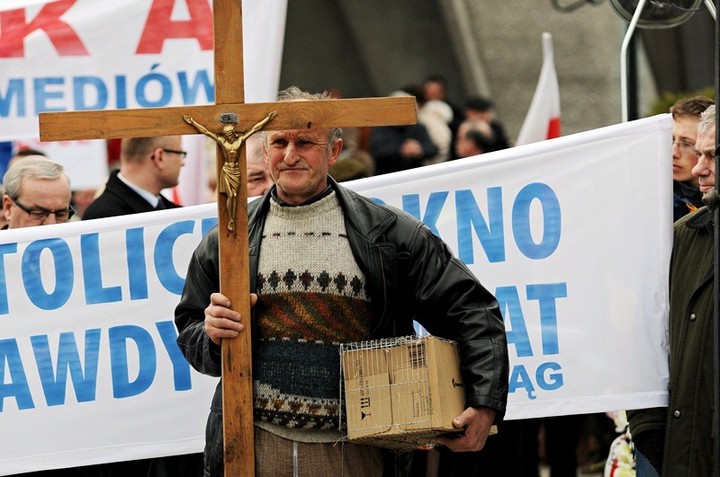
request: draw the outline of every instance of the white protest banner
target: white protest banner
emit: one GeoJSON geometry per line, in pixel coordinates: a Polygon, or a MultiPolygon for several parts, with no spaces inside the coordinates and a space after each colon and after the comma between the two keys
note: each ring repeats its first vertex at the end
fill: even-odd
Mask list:
{"type": "Polygon", "coordinates": [[[511,361],[508,419],[516,419],[665,405],[668,374],[666,352],[667,286],[672,237],[672,200],[670,120],[666,114],[655,117],[479,156],[472,162],[456,161],[347,184],[351,188],[406,210],[427,223],[436,234],[443,238],[499,301],[506,325],[511,361]]]}
{"type": "Polygon", "coordinates": [[[202,448],[202,429],[216,380],[192,372],[174,341],[177,335],[173,322],[173,309],[178,300],[190,254],[204,232],[217,222],[215,204],[92,221],[3,231],[0,252],[3,266],[0,293],[0,401],[1,441],[0,475],[40,469],[195,452],[202,448]]]}
{"type": "MultiPolygon", "coordinates": [[[[0,4],[0,141],[38,140],[38,113],[44,112],[139,108],[208,104],[214,102],[213,35],[212,0],[71,0],[13,2],[0,4]]],[[[265,0],[261,2],[243,1],[243,18],[245,97],[247,102],[271,101],[277,96],[284,35],[287,0],[265,0]]],[[[106,162],[106,155],[98,158],[95,150],[82,150],[91,140],[53,151],[57,159],[70,158],[97,159],[106,162]]],[[[201,161],[201,157],[188,157],[188,161],[201,161]]],[[[45,149],[44,143],[38,143],[32,147],[45,149]]],[[[74,183],[87,181],[71,176],[74,183]]]]}
{"type": "Polygon", "coordinates": [[[15,10],[28,7],[29,6],[44,4],[59,0],[4,0],[0,5],[0,12],[3,11],[15,10]]]}
{"type": "MultiPolygon", "coordinates": [[[[668,264],[671,246],[670,116],[659,116],[453,162],[351,182],[347,186],[420,217],[449,244],[500,302],[507,327],[511,365],[508,418],[523,418],[659,406],[666,402],[667,358],[665,351],[668,264]]],[[[176,346],[173,319],[189,257],[203,234],[216,222],[214,204],[60,225],[3,231],[0,235],[0,423],[0,475],[42,469],[201,451],[204,443],[204,426],[216,380],[191,371],[176,346]]]]}

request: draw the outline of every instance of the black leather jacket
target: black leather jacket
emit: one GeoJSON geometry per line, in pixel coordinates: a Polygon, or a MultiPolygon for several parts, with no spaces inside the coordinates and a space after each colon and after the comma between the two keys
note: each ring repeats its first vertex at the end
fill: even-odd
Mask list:
{"type": "MultiPolygon", "coordinates": [[[[508,389],[508,366],[507,347],[503,321],[497,302],[463,263],[453,256],[447,246],[422,223],[408,214],[395,208],[379,205],[360,195],[341,186],[329,177],[343,210],[349,242],[356,261],[366,276],[375,321],[372,334],[374,338],[409,335],[413,333],[412,321],[417,319],[432,335],[458,340],[463,377],[466,387],[466,406],[488,407],[496,411],[498,419],[504,415],[508,389]]],[[[217,227],[200,242],[191,260],[182,297],[175,313],[175,322],[179,331],[178,344],[191,365],[200,372],[220,377],[221,367],[219,349],[204,332],[204,310],[208,304],[210,294],[218,290],[217,227]]],[[[249,205],[249,245],[251,290],[255,289],[260,243],[270,196],[267,192],[264,197],[249,205]]],[[[220,384],[218,386],[211,411],[221,414],[220,384]]]]}

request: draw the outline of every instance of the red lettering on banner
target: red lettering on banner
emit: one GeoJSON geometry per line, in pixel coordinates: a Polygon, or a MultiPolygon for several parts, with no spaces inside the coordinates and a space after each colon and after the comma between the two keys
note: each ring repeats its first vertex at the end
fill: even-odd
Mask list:
{"type": "Polygon", "coordinates": [[[13,10],[0,13],[0,58],[19,58],[25,56],[24,39],[37,30],[44,31],[60,56],[83,56],[89,54],[81,40],[72,27],[60,18],[64,14],[75,4],[77,0],[60,0],[44,5],[32,22],[28,23],[24,9],[13,10]]]}
{"type": "Polygon", "coordinates": [[[160,54],[165,40],[175,38],[196,38],[202,50],[213,50],[213,34],[212,30],[213,22],[212,12],[208,0],[186,0],[190,19],[186,21],[171,21],[171,16],[175,0],[154,0],[137,49],[137,54],[160,54]]]}

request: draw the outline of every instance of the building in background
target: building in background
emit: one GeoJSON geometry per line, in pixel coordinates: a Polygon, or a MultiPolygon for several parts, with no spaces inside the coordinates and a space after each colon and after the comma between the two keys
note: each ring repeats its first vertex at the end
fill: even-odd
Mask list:
{"type": "MultiPolygon", "coordinates": [[[[280,87],[296,84],[304,89],[339,88],[347,97],[382,96],[404,84],[419,82],[429,74],[442,74],[449,81],[449,98],[460,105],[467,96],[482,95],[495,101],[497,117],[506,125],[511,140],[516,138],[529,107],[542,63],[542,34],[545,30],[553,35],[556,66],[563,108],[563,135],[621,123],[620,79],[620,51],[627,23],[616,14],[608,1],[589,0],[584,5],[568,0],[533,0],[527,8],[518,8],[518,3],[501,0],[432,0],[424,2],[405,0],[390,2],[379,0],[329,2],[321,0],[307,0],[303,2],[289,2],[280,87]]],[[[651,113],[652,105],[663,92],[676,93],[699,90],[714,85],[714,26],[712,18],[704,7],[681,26],[666,30],[637,30],[638,112],[641,117],[651,113]]]]}

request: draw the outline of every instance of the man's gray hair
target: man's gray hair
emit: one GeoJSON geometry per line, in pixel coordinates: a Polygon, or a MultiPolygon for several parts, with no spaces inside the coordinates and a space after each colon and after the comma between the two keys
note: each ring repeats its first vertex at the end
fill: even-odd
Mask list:
{"type": "Polygon", "coordinates": [[[69,185],[70,181],[62,165],[43,156],[28,156],[14,162],[6,172],[3,179],[4,193],[13,199],[19,198],[21,194],[21,187],[24,179],[54,180],[62,176],[66,178],[69,185]]]}
{"type": "MultiPolygon", "coordinates": [[[[315,101],[332,100],[336,99],[327,90],[320,93],[311,93],[302,90],[296,86],[291,86],[286,89],[279,92],[277,99],[279,101],[315,101]]],[[[342,128],[330,128],[328,138],[329,139],[328,150],[330,150],[335,143],[342,135],[342,128]]]]}
{"type": "Polygon", "coordinates": [[[711,104],[700,116],[700,120],[698,126],[698,135],[704,134],[716,125],[716,106],[711,104]]]}

